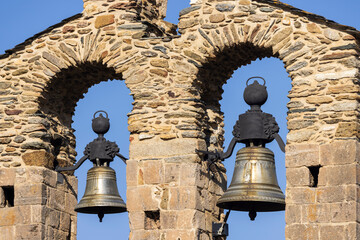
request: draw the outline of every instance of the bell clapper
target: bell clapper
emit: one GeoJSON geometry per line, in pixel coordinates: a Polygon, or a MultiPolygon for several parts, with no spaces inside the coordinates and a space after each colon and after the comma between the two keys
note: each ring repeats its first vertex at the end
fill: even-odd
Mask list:
{"type": "Polygon", "coordinates": [[[257,215],[257,212],[253,210],[250,210],[249,212],[249,216],[251,221],[254,221],[257,215]]]}
{"type": "Polygon", "coordinates": [[[102,212],[98,213],[99,220],[101,223],[104,216],[104,214],[105,213],[102,212]]]}

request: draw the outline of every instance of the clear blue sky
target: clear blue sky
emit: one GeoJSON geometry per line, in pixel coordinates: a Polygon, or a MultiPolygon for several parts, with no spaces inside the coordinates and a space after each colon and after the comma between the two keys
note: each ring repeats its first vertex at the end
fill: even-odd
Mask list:
{"type": "MultiPolygon", "coordinates": [[[[245,86],[245,81],[250,77],[259,75],[266,79],[269,93],[269,100],[263,107],[264,111],[274,115],[281,129],[280,134],[285,141],[287,132],[286,125],[286,105],[288,101],[287,94],[291,87],[289,79],[281,61],[274,59],[266,59],[255,62],[236,71],[233,76],[224,87],[225,91],[221,102],[222,110],[225,114],[225,135],[226,141],[224,146],[227,147],[230,140],[233,126],[239,115],[248,109],[241,96],[245,86]]],[[[128,156],[128,142],[129,134],[127,130],[127,119],[126,114],[131,111],[131,98],[127,89],[122,81],[108,81],[90,88],[84,99],[79,101],[75,113],[73,126],[76,130],[78,158],[82,156],[83,149],[87,143],[93,140],[96,136],[91,130],[91,121],[93,113],[100,109],[107,110],[111,121],[111,129],[106,136],[109,140],[117,142],[123,155],[128,156]]],[[[0,54],[51,25],[58,23],[63,19],[69,17],[82,11],[82,0],[14,0],[2,2],[2,8],[0,16],[0,54]]],[[[255,222],[250,222],[246,213],[240,212],[232,212],[228,221],[230,228],[230,235],[229,240],[237,240],[241,239],[248,240],[275,240],[284,239],[284,233],[285,221],[284,212],[272,213],[259,213],[255,222]]],[[[342,24],[352,26],[360,30],[360,0],[285,0],[284,2],[307,11],[318,14],[342,24]]],[[[106,215],[103,223],[99,224],[97,216],[93,215],[78,214],[78,240],[107,239],[127,239],[129,231],[127,213],[122,214],[106,215]]],[[[285,177],[284,155],[275,143],[267,145],[275,154],[276,164],[279,184],[284,192],[286,183],[285,177]]],[[[169,0],[168,21],[176,23],[179,11],[189,5],[189,0],[169,0]]],[[[117,172],[119,190],[122,197],[126,199],[125,165],[119,160],[114,162],[112,166],[117,172]]],[[[87,170],[91,167],[91,163],[85,163],[76,173],[79,179],[79,198],[83,196],[87,170]]],[[[231,179],[235,159],[233,157],[225,161],[228,172],[228,178],[231,179]]],[[[243,146],[237,145],[236,151],[243,146]]]]}

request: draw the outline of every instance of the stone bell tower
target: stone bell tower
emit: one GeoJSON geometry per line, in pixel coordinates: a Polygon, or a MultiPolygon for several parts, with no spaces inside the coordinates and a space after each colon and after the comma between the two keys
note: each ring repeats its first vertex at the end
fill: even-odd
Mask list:
{"type": "Polygon", "coordinates": [[[84,0],[84,11],[47,29],[0,55],[0,223],[0,239],[76,239],[76,214],[73,209],[77,202],[77,180],[70,171],[63,175],[54,171],[56,166],[66,167],[76,163],[75,140],[71,123],[76,103],[91,86],[110,79],[124,80],[133,98],[133,109],[128,115],[128,129],[130,133],[129,159],[127,163],[127,209],[129,216],[131,240],[212,240],[212,222],[223,222],[224,212],[215,205],[226,188],[227,177],[222,162],[217,162],[213,176],[209,171],[209,164],[196,150],[208,151],[223,150],[223,115],[220,106],[223,85],[236,69],[257,59],[272,57],[281,59],[292,81],[292,88],[289,93],[288,130],[286,152],[287,182],[286,197],[286,240],[310,239],[314,240],[345,239],[360,239],[359,213],[359,77],[360,33],[356,30],[274,0],[205,0],[191,1],[192,6],[181,11],[178,27],[163,20],[166,12],[167,0],[84,0]]]}

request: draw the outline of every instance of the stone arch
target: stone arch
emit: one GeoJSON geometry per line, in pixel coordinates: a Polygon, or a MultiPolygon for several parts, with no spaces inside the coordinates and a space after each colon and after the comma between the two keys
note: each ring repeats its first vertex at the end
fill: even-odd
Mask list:
{"type": "MultiPolygon", "coordinates": [[[[54,171],[54,155],[63,155],[63,164],[70,164],[75,160],[74,141],[70,127],[72,110],[76,102],[90,85],[112,78],[124,79],[134,98],[133,111],[129,114],[130,148],[130,159],[127,166],[127,187],[128,207],[131,230],[130,239],[206,239],[211,238],[211,221],[221,221],[222,213],[214,204],[224,189],[225,175],[217,175],[213,180],[195,149],[207,150],[222,147],[222,117],[218,102],[221,97],[221,87],[236,68],[261,57],[278,57],[283,61],[292,81],[293,87],[289,96],[287,170],[288,178],[287,201],[287,214],[291,219],[287,226],[287,239],[296,239],[301,229],[322,227],[312,223],[319,219],[315,196],[320,190],[328,193],[339,185],[357,191],[355,178],[333,181],[328,176],[339,174],[337,165],[356,176],[356,157],[345,152],[343,158],[333,148],[358,147],[358,50],[358,32],[320,17],[294,9],[277,1],[263,0],[211,1],[195,1],[193,6],[180,12],[179,36],[174,34],[174,26],[161,20],[163,13],[151,8],[154,3],[164,6],[165,1],[136,1],[120,2],[88,0],[84,5],[84,12],[48,29],[9,51],[0,60],[0,70],[3,111],[4,118],[0,120],[0,140],[5,150],[0,159],[11,169],[6,173],[18,181],[16,202],[27,211],[32,203],[44,215],[48,213],[60,215],[71,223],[66,226],[53,226],[47,222],[37,221],[41,238],[52,238],[44,228],[49,228],[63,238],[76,234],[70,230],[72,224],[76,224],[76,216],[74,212],[76,181],[72,176],[68,187],[54,171]],[[310,167],[320,166],[319,183],[322,189],[310,189],[309,180],[300,180],[299,175],[311,176],[310,167]],[[57,132],[65,134],[67,148],[56,150],[61,136],[55,137],[57,132]],[[301,211],[310,216],[303,222],[296,222],[301,211]],[[32,195],[20,195],[35,186],[38,191],[32,195]],[[28,202],[35,194],[38,198],[33,202],[28,202]],[[53,108],[48,104],[58,99],[53,108]],[[79,82],[85,73],[90,76],[79,82]],[[63,107],[65,99],[70,104],[63,107]],[[22,171],[13,169],[21,166],[22,171]]],[[[356,216],[349,214],[339,218],[348,225],[346,231],[355,228],[356,216]]],[[[341,199],[350,212],[356,212],[356,200],[341,199]]],[[[326,207],[340,208],[329,198],[325,200],[326,207]]],[[[25,229],[31,225],[22,223],[25,229]]]]}
{"type": "MultiPolygon", "coordinates": [[[[281,59],[292,81],[292,88],[288,96],[290,100],[288,104],[288,127],[286,159],[287,172],[286,209],[286,239],[297,239],[301,236],[312,238],[316,231],[300,232],[305,229],[322,227],[322,215],[318,212],[312,214],[313,208],[318,208],[321,201],[331,210],[337,207],[331,198],[321,199],[315,195],[349,186],[351,180],[338,181],[329,179],[336,178],[334,174],[343,163],[340,159],[349,154],[344,152],[337,154],[334,148],[341,146],[345,149],[351,146],[356,147],[359,136],[358,101],[356,96],[359,91],[358,33],[351,28],[346,27],[275,1],[215,1],[195,4],[191,7],[182,11],[179,26],[183,40],[187,46],[182,52],[199,70],[194,85],[198,87],[205,112],[202,122],[206,126],[203,130],[208,149],[222,148],[222,115],[218,101],[221,99],[222,86],[236,68],[245,65],[258,58],[273,57],[281,59]],[[321,169],[316,176],[319,181],[319,189],[311,188],[314,168],[321,169]],[[310,218],[298,223],[295,219],[301,216],[301,211],[310,218]],[[298,179],[300,175],[309,176],[310,181],[298,179]],[[331,151],[334,156],[331,163],[327,160],[331,151]]],[[[352,154],[345,168],[354,174],[356,159],[352,154]]],[[[347,231],[355,231],[350,225],[356,221],[354,215],[342,220],[347,223],[347,231]]],[[[340,204],[354,204],[343,197],[340,204]]]]}
{"type": "MultiPolygon", "coordinates": [[[[292,81],[293,87],[289,95],[289,118],[293,119],[313,112],[317,116],[323,112],[334,111],[334,107],[346,111],[355,112],[357,108],[357,101],[352,97],[343,95],[349,93],[345,88],[357,90],[358,66],[357,60],[358,52],[357,34],[353,29],[338,25],[319,16],[306,13],[283,4],[270,1],[233,1],[226,3],[214,1],[212,3],[196,4],[180,13],[179,29],[182,33],[182,38],[189,48],[184,48],[183,55],[187,56],[189,61],[199,68],[197,83],[204,84],[201,88],[203,100],[212,105],[216,105],[221,96],[221,86],[231,75],[236,68],[245,65],[258,58],[269,57],[275,57],[281,59],[292,81]],[[341,98],[341,102],[336,103],[336,98],[341,98]]],[[[296,143],[314,141],[323,143],[336,138],[342,138],[342,123],[349,121],[351,119],[338,119],[338,126],[325,133],[317,130],[313,131],[303,129],[303,134],[296,133],[302,126],[291,127],[295,124],[289,123],[290,131],[288,138],[288,143],[296,143]],[[333,137],[328,137],[330,132],[333,137]]],[[[357,138],[356,132],[354,127],[352,137],[357,138]]],[[[310,129],[316,123],[311,123],[310,129]]],[[[317,119],[319,123],[324,121],[317,119]]]]}

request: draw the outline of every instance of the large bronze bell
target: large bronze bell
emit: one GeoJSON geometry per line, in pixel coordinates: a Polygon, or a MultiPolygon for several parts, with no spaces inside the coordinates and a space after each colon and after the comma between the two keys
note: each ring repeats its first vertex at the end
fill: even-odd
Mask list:
{"type": "Polygon", "coordinates": [[[247,211],[252,221],[256,216],[256,212],[280,211],[285,210],[285,197],[278,185],[275,168],[274,155],[272,151],[266,148],[253,146],[240,149],[237,153],[235,167],[231,183],[227,190],[217,202],[217,206],[221,208],[240,211],[247,211]]]}
{"type": "Polygon", "coordinates": [[[89,170],[87,174],[87,178],[86,187],[84,195],[78,204],[76,205],[75,210],[76,212],[94,214],[98,214],[101,222],[104,214],[126,212],[126,205],[123,200],[120,196],[118,190],[116,182],[116,176],[115,172],[112,168],[104,166],[95,166],[89,170]]]}
{"type": "Polygon", "coordinates": [[[234,126],[233,133],[233,138],[230,143],[226,152],[214,152],[198,150],[196,151],[206,154],[208,159],[212,164],[218,160],[225,160],[231,156],[237,143],[242,143],[247,146],[237,152],[235,167],[231,184],[217,202],[217,206],[221,208],[240,211],[248,211],[251,220],[255,220],[256,212],[264,212],[285,210],[285,197],[278,184],[276,174],[274,156],[273,152],[264,146],[276,139],[281,150],[285,153],[285,145],[278,133],[279,127],[273,116],[261,110],[261,106],[266,102],[268,95],[265,84],[265,80],[261,77],[252,77],[246,81],[247,86],[244,92],[244,99],[246,103],[250,105],[250,109],[243,114],[240,114],[238,120],[234,126]],[[249,80],[255,78],[263,79],[263,86],[256,81],[249,85],[249,80]]]}

